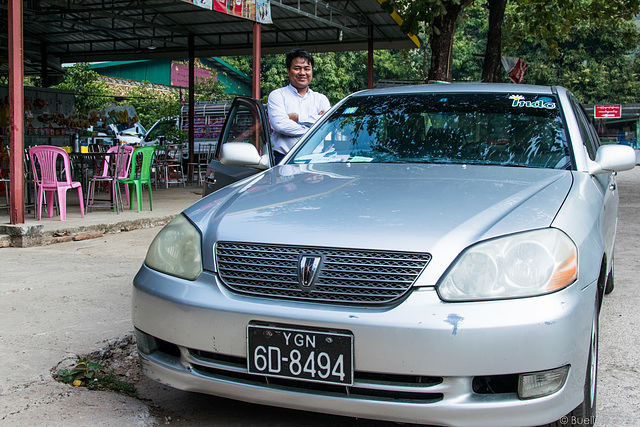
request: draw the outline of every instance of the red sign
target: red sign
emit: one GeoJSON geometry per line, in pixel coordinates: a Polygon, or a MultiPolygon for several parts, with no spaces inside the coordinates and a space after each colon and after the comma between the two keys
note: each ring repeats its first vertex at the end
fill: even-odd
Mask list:
{"type": "Polygon", "coordinates": [[[621,105],[594,105],[594,118],[598,119],[599,118],[621,118],[622,109],[621,105]]]}

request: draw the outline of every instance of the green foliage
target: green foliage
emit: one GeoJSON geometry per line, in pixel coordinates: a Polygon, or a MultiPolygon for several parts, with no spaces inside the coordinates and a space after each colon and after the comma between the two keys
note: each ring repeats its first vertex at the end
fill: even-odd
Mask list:
{"type": "Polygon", "coordinates": [[[187,142],[188,136],[188,132],[184,131],[177,127],[171,127],[166,130],[166,132],[161,141],[158,142],[159,145],[167,145],[176,146],[180,148],[185,148],[187,142]]]}
{"type": "Polygon", "coordinates": [[[103,366],[94,362],[90,362],[85,358],[81,358],[76,361],[76,366],[70,370],[59,370],[57,373],[57,380],[63,383],[78,386],[84,386],[92,390],[106,390],[113,391],[133,397],[138,396],[135,387],[131,384],[120,380],[118,376],[112,372],[106,373],[103,366]]]}
{"type": "Polygon", "coordinates": [[[460,19],[460,24],[454,37],[452,62],[453,78],[454,81],[480,81],[482,76],[482,70],[488,30],[488,10],[482,2],[477,2],[465,9],[460,19]]]}
{"type": "Polygon", "coordinates": [[[38,76],[25,76],[23,80],[24,82],[24,87],[42,87],[42,77],[38,76]]]}
{"type": "Polygon", "coordinates": [[[207,101],[214,102],[228,100],[233,98],[233,96],[226,93],[224,84],[213,77],[205,78],[196,79],[194,86],[194,97],[196,101],[207,101]]]}
{"type": "MultiPolygon", "coordinates": [[[[367,52],[361,51],[353,52],[334,52],[313,54],[315,66],[313,71],[314,75],[311,88],[315,91],[325,94],[333,104],[349,94],[367,88],[367,52]]],[[[374,52],[374,75],[376,80],[399,80],[415,82],[425,79],[420,67],[422,58],[416,50],[380,50],[374,52]]],[[[285,55],[266,55],[261,58],[261,75],[262,101],[266,102],[270,92],[289,83],[285,61],[285,55]]],[[[225,57],[224,61],[250,76],[252,72],[252,59],[249,55],[239,57],[225,57]]]]}
{"type": "Polygon", "coordinates": [[[382,3],[382,7],[389,11],[398,10],[403,19],[402,28],[405,32],[415,34],[424,34],[429,38],[430,52],[430,64],[428,74],[428,80],[447,81],[452,81],[452,60],[453,44],[457,23],[461,13],[472,4],[474,0],[388,0],[382,3]]]}
{"type": "Polygon", "coordinates": [[[121,381],[115,373],[111,372],[105,374],[98,377],[98,381],[88,384],[88,388],[94,390],[107,390],[133,397],[138,397],[137,392],[134,385],[125,381],[121,381]]]}
{"type": "Polygon", "coordinates": [[[558,53],[550,56],[547,42],[533,40],[525,42],[515,51],[516,55],[525,57],[532,65],[525,75],[525,83],[565,86],[575,93],[584,103],[627,103],[636,102],[640,88],[639,72],[640,68],[640,59],[634,54],[640,37],[634,23],[622,20],[607,26],[598,26],[586,19],[576,25],[568,34],[554,38],[558,53]],[[630,44],[626,40],[635,38],[635,42],[630,44]]]}
{"type": "MultiPolygon", "coordinates": [[[[640,42],[638,26],[630,19],[638,14],[639,0],[512,0],[507,3],[503,32],[502,55],[522,57],[531,65],[525,73],[524,83],[551,85],[561,85],[569,88],[584,102],[636,102],[640,91],[640,57],[637,53],[640,42]]],[[[465,9],[460,17],[452,48],[453,81],[481,81],[488,29],[488,0],[477,0],[465,9]]],[[[367,52],[326,53],[314,54],[316,62],[311,88],[327,95],[333,104],[346,94],[367,88],[367,52]]],[[[404,50],[383,50],[374,52],[374,80],[425,81],[429,72],[431,51],[429,44],[423,43],[420,49],[404,50]]],[[[283,55],[265,55],[261,63],[262,100],[266,101],[269,92],[288,83],[283,55]]],[[[406,22],[412,18],[408,13],[420,5],[429,7],[415,16],[432,15],[451,2],[443,0],[385,1],[383,7],[397,7],[406,22]]],[[[224,60],[251,76],[252,57],[233,57],[224,60]]],[[[419,37],[426,40],[433,31],[418,20],[413,28],[419,37]]],[[[501,80],[510,82],[504,72],[501,80]]]]}
{"type": "Polygon", "coordinates": [[[66,73],[63,83],[52,87],[67,90],[73,90],[75,93],[75,107],[77,112],[81,114],[88,114],[91,109],[99,110],[113,102],[113,98],[108,89],[106,84],[99,80],[99,75],[94,71],[89,69],[88,63],[78,63],[70,67],[65,69],[66,73]]]}
{"type": "MultiPolygon", "coordinates": [[[[622,21],[629,21],[640,13],[640,0],[520,0],[509,3],[508,8],[507,19],[504,30],[508,47],[516,47],[523,43],[529,43],[537,41],[544,41],[550,55],[556,55],[560,54],[559,40],[575,30],[576,26],[580,26],[587,23],[596,27],[605,28],[622,21]]],[[[632,38],[623,39],[627,42],[637,42],[632,38]]],[[[628,35],[621,34],[624,38],[628,35]]]]}
{"type": "Polygon", "coordinates": [[[137,86],[130,91],[126,100],[122,101],[121,104],[132,105],[135,109],[141,124],[148,130],[160,118],[179,116],[181,106],[178,92],[169,93],[156,90],[151,87],[147,80],[141,86],[137,86]]]}
{"type": "Polygon", "coordinates": [[[465,0],[388,0],[381,4],[383,8],[389,12],[394,10],[399,11],[404,21],[401,27],[404,31],[414,34],[426,33],[428,35],[435,34],[439,34],[439,30],[436,21],[449,13],[452,7],[455,8],[460,7],[463,9],[473,1],[465,0]]]}
{"type": "MultiPolygon", "coordinates": [[[[349,94],[353,92],[366,87],[366,57],[363,56],[363,52],[352,52],[348,55],[332,52],[330,53],[314,54],[314,76],[311,85],[312,89],[326,95],[329,99],[332,105],[349,94]],[[360,71],[364,69],[364,74],[360,71]]],[[[286,69],[282,69],[280,72],[286,76],[286,69]]]]}
{"type": "MultiPolygon", "coordinates": [[[[270,92],[289,83],[289,81],[286,70],[285,55],[267,55],[262,58],[260,63],[261,75],[262,100],[266,102],[270,92]]],[[[314,82],[312,82],[312,88],[316,88],[314,82]]],[[[248,75],[252,75],[250,71],[248,75]]]]}
{"type": "Polygon", "coordinates": [[[102,365],[92,362],[88,362],[86,358],[82,358],[77,360],[75,367],[69,371],[67,370],[58,370],[58,376],[59,380],[64,383],[71,384],[76,381],[80,381],[85,385],[97,379],[99,371],[105,369],[102,365]]]}

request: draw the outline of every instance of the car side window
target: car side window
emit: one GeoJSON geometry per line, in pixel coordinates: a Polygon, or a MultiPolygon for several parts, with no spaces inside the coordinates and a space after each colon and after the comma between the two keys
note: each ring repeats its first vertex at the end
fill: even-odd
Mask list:
{"type": "Polygon", "coordinates": [[[589,156],[591,160],[595,160],[597,149],[599,145],[599,141],[593,127],[589,122],[584,110],[575,98],[571,97],[571,105],[577,120],[580,130],[581,135],[589,156]]]}

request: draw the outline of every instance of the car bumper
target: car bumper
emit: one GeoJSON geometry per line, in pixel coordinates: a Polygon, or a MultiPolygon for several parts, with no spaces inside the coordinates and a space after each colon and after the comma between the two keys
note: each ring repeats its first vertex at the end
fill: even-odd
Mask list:
{"type": "Polygon", "coordinates": [[[389,308],[342,307],[244,297],[232,293],[218,283],[216,274],[205,272],[193,283],[152,271],[144,265],[134,280],[132,307],[142,368],[147,376],[175,388],[257,403],[354,417],[423,424],[470,426],[509,426],[546,424],[568,413],[582,401],[589,344],[595,285],[582,287],[576,284],[562,291],[541,297],[504,301],[465,303],[443,303],[432,288],[416,289],[399,305],[389,308]],[[247,325],[254,322],[351,332],[354,337],[354,363],[356,376],[353,387],[312,387],[307,383],[293,380],[288,382],[267,381],[261,376],[248,374],[246,366],[247,325]],[[552,395],[522,401],[513,389],[497,393],[475,393],[473,387],[474,379],[549,370],[570,365],[565,385],[552,395]],[[421,378],[411,383],[407,378],[421,378]]]}

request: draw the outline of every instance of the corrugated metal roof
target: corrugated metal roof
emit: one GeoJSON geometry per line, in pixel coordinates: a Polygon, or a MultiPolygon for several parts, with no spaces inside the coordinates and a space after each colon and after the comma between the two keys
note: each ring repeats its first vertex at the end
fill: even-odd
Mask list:
{"type": "MultiPolygon", "coordinates": [[[[50,74],[61,72],[59,64],[71,62],[120,61],[188,57],[189,36],[193,36],[196,57],[204,57],[252,54],[253,22],[222,13],[207,10],[179,0],[33,0],[24,2],[24,33],[25,74],[39,74],[42,55],[46,52],[50,74]]],[[[378,0],[272,0],[271,7],[273,24],[261,24],[262,54],[284,53],[295,47],[301,47],[313,52],[367,50],[369,32],[373,35],[374,49],[411,48],[416,46],[389,14],[382,9],[378,0]]],[[[7,28],[7,0],[1,0],[0,27],[7,28]]],[[[0,34],[0,56],[7,56],[7,32],[0,34]]]]}
{"type": "Polygon", "coordinates": [[[250,81],[252,77],[249,76],[244,73],[236,68],[232,66],[225,61],[221,59],[216,57],[212,57],[211,60],[220,64],[226,68],[232,71],[242,78],[246,79],[246,80],[250,81]]]}

